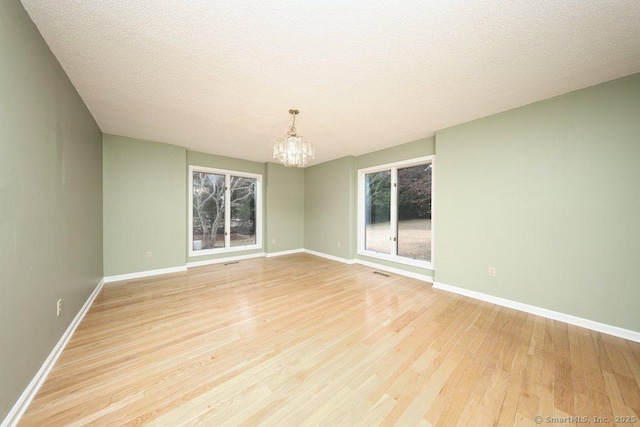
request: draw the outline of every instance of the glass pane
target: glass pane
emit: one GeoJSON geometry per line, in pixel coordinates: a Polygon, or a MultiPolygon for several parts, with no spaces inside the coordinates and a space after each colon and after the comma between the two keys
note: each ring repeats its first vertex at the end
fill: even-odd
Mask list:
{"type": "Polygon", "coordinates": [[[224,236],[225,226],[224,220],[225,202],[225,176],[221,175],[198,172],[194,172],[193,175],[193,245],[193,250],[200,250],[218,248],[225,246],[224,236]]]}
{"type": "Polygon", "coordinates": [[[390,215],[391,175],[391,171],[384,171],[365,175],[365,249],[382,253],[389,254],[391,245],[390,244],[391,231],[390,222],[390,215]]]}
{"type": "Polygon", "coordinates": [[[431,175],[432,167],[430,163],[398,170],[398,243],[397,254],[402,257],[430,261],[431,257],[431,175]]]}
{"type": "Polygon", "coordinates": [[[237,177],[232,176],[230,182],[231,217],[230,222],[231,230],[231,247],[256,244],[256,219],[255,196],[257,179],[237,177]]]}

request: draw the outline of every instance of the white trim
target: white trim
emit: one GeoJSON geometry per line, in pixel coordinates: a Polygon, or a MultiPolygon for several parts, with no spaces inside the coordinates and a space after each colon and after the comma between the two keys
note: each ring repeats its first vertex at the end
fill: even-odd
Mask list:
{"type": "Polygon", "coordinates": [[[361,250],[363,251],[358,251],[357,255],[380,259],[392,262],[399,264],[407,265],[425,269],[434,270],[432,262],[425,261],[403,257],[401,256],[393,255],[367,250],[361,250]]]}
{"type": "Polygon", "coordinates": [[[304,249],[303,252],[312,255],[347,264],[351,265],[358,264],[379,270],[381,270],[408,277],[432,283],[433,281],[433,277],[427,275],[411,272],[396,268],[382,265],[376,263],[370,262],[355,258],[353,259],[347,259],[315,251],[304,249]]]}
{"type": "Polygon", "coordinates": [[[431,163],[431,215],[431,252],[430,267],[427,268],[435,271],[435,251],[434,251],[435,233],[436,215],[434,215],[436,202],[435,204],[436,184],[436,176],[437,178],[435,156],[433,156],[431,163]]]}
{"type": "Polygon", "coordinates": [[[303,253],[304,249],[303,248],[299,248],[299,249],[290,250],[277,252],[267,253],[265,255],[266,258],[276,257],[281,256],[299,253],[303,253]]]}
{"type": "MultiPolygon", "coordinates": [[[[229,253],[253,250],[262,250],[262,245],[252,244],[254,245],[248,245],[228,247],[222,247],[213,249],[194,251],[188,255],[191,258],[195,258],[205,256],[215,255],[229,253]]],[[[228,234],[225,239],[229,238],[228,234]]]]}
{"type": "Polygon", "coordinates": [[[2,427],[12,427],[17,425],[40,388],[44,383],[48,375],[77,328],[86,314],[105,283],[103,278],[97,285],[67,328],[43,364],[14,405],[1,424],[2,427]]]}
{"type": "Polygon", "coordinates": [[[640,342],[640,332],[630,330],[610,325],[547,309],[518,302],[466,289],[437,282],[433,282],[433,288],[458,294],[472,298],[536,315],[550,319],[560,321],[577,326],[618,337],[636,342],[640,342]]]}
{"type": "MultiPolygon", "coordinates": [[[[389,254],[393,259],[400,258],[398,255],[398,208],[399,210],[398,201],[398,168],[392,168],[391,171],[390,206],[390,241],[388,242],[389,254]]],[[[367,222],[363,221],[363,232],[366,228],[365,223],[367,222]]],[[[363,201],[365,198],[365,190],[363,190],[363,201]]],[[[366,245],[366,235],[364,240],[366,245]]],[[[362,248],[366,251],[366,247],[362,248]]],[[[360,219],[364,220],[364,217],[360,219]]]]}
{"type": "Polygon", "coordinates": [[[435,174],[435,155],[430,155],[417,158],[360,169],[358,170],[357,189],[357,237],[356,254],[360,255],[431,270],[435,270],[434,257],[435,225],[434,214],[435,174]],[[397,239],[397,186],[397,169],[419,165],[427,163],[430,163],[432,168],[432,179],[431,188],[432,192],[431,207],[431,259],[428,261],[413,259],[397,255],[397,245],[390,242],[389,247],[389,253],[381,253],[365,249],[365,174],[379,172],[390,170],[391,174],[391,187],[390,237],[397,239]]]}
{"type": "Polygon", "coordinates": [[[408,277],[432,283],[434,277],[423,274],[411,272],[396,268],[382,265],[371,262],[366,261],[359,259],[355,259],[355,263],[365,266],[373,268],[377,270],[381,270],[408,277]]]}
{"type": "Polygon", "coordinates": [[[263,252],[258,253],[231,257],[218,258],[200,261],[189,262],[186,264],[186,268],[190,268],[208,265],[223,263],[239,261],[254,258],[265,257],[266,254],[263,252]]]}
{"type": "Polygon", "coordinates": [[[339,262],[346,264],[354,264],[356,260],[354,259],[347,259],[327,254],[306,249],[304,249],[304,253],[310,254],[313,255],[331,260],[339,262]]]}
{"type": "Polygon", "coordinates": [[[173,267],[160,269],[143,271],[139,272],[123,274],[120,275],[108,276],[103,279],[105,283],[110,283],[119,281],[128,280],[153,276],[165,274],[178,272],[182,272],[187,270],[187,266],[179,266],[173,267]]]}
{"type": "MultiPolygon", "coordinates": [[[[230,174],[226,172],[225,177],[224,204],[224,224],[225,228],[224,243],[225,246],[224,249],[231,249],[231,241],[230,230],[231,214],[230,191],[227,189],[230,189],[230,174]]],[[[215,248],[210,251],[199,251],[199,254],[204,254],[205,252],[214,253],[215,248]]],[[[191,256],[197,255],[193,249],[193,246],[190,246],[190,250],[192,251],[191,256]]],[[[193,206],[191,203],[188,208],[193,213],[193,206]]],[[[193,190],[191,187],[189,194],[193,195],[193,190]]],[[[193,230],[190,230],[190,235],[193,236],[193,230]]],[[[193,223],[191,221],[190,226],[192,227],[193,223]]],[[[193,177],[193,173],[191,176],[193,177]]]]}
{"type": "Polygon", "coordinates": [[[363,168],[358,170],[358,172],[368,173],[373,172],[385,170],[393,168],[405,167],[416,166],[421,164],[425,162],[433,161],[435,158],[435,154],[429,155],[390,163],[363,168]]]}
{"type": "Polygon", "coordinates": [[[246,172],[218,169],[194,165],[189,165],[188,170],[188,204],[187,208],[188,212],[188,256],[193,257],[213,255],[225,253],[259,249],[263,249],[262,232],[263,207],[262,205],[263,189],[262,185],[263,175],[246,172]],[[245,178],[256,179],[256,192],[255,196],[256,212],[255,227],[256,225],[256,243],[252,245],[240,246],[231,246],[230,225],[230,221],[231,209],[225,209],[225,247],[193,251],[193,175],[194,171],[216,174],[225,176],[225,206],[230,206],[230,190],[229,192],[231,176],[245,178]]]}

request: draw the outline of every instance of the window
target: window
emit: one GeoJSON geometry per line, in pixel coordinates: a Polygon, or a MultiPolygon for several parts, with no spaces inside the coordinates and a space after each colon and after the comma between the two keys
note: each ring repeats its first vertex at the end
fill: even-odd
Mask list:
{"type": "Polygon", "coordinates": [[[433,268],[432,239],[432,191],[433,155],[413,160],[358,170],[358,254],[426,268],[433,268]]]}
{"type": "Polygon", "coordinates": [[[262,247],[261,230],[261,186],[262,176],[253,174],[189,166],[190,184],[189,201],[190,210],[189,221],[189,256],[196,256],[250,249],[258,249],[262,247]]]}

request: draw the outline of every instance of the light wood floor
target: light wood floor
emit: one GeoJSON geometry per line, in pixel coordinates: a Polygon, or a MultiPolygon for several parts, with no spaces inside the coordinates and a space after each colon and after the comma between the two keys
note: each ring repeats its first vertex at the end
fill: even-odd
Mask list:
{"type": "Polygon", "coordinates": [[[345,265],[304,254],[276,258],[247,260],[236,264],[204,267],[161,277],[122,282],[105,286],[20,423],[33,426],[150,424],[155,425],[349,425],[535,425],[535,417],[556,417],[575,416],[637,419],[640,414],[640,344],[436,290],[427,283],[395,275],[376,275],[370,267],[345,265]]]}

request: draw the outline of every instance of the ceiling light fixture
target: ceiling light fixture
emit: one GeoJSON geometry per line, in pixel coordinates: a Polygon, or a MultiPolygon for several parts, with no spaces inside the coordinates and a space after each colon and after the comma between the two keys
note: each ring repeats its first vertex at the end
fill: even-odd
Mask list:
{"type": "Polygon", "coordinates": [[[296,133],[295,122],[296,115],[300,112],[296,109],[290,109],[289,112],[293,117],[292,125],[287,133],[286,137],[279,138],[274,144],[273,151],[273,158],[279,160],[284,166],[288,167],[292,166],[297,167],[305,167],[309,162],[315,158],[314,153],[314,148],[311,142],[296,133]]]}

